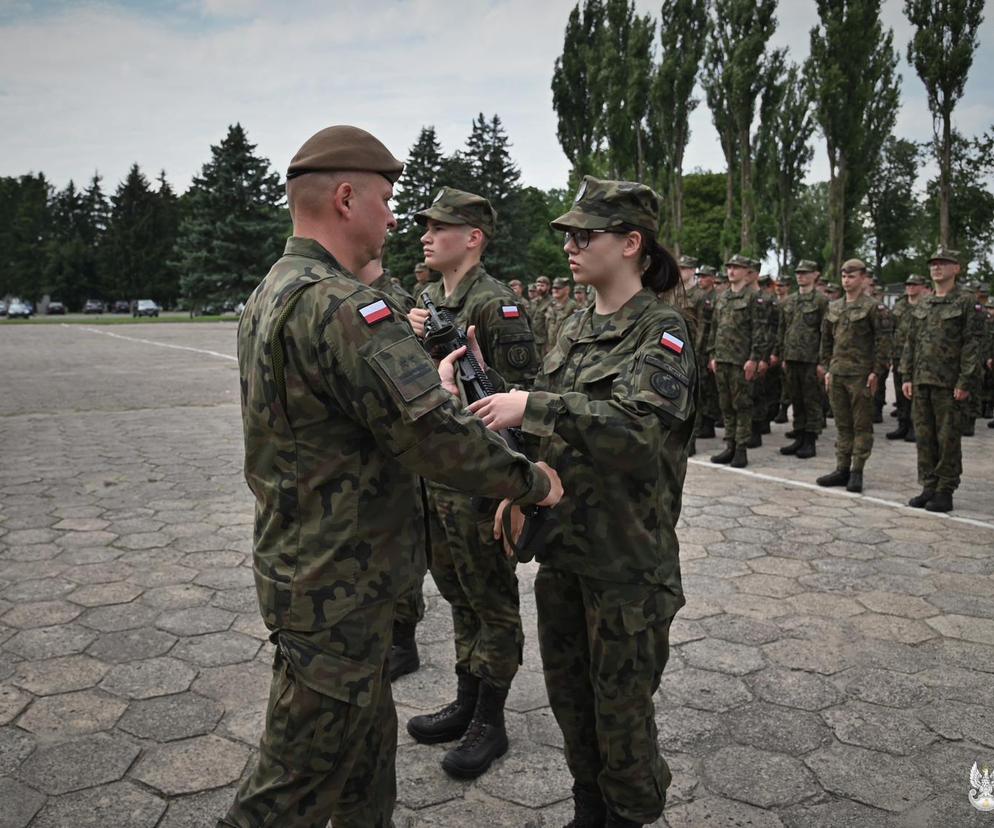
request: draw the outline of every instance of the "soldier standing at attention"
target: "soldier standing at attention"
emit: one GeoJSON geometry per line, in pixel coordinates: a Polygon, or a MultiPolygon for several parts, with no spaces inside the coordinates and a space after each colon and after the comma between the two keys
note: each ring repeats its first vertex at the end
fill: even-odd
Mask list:
{"type": "Polygon", "coordinates": [[[375,137],[355,127],[334,125],[307,140],[288,166],[287,193],[294,232],[283,255],[249,297],[238,327],[238,343],[246,480],[256,499],[253,559],[259,606],[276,648],[270,696],[258,761],[219,826],[239,828],[310,828],[333,821],[336,828],[388,828],[395,803],[397,723],[386,666],[396,600],[424,573],[424,526],[417,481],[418,474],[491,497],[553,503],[562,495],[555,472],[532,465],[465,413],[452,395],[453,361],[442,362],[447,388],[405,320],[380,293],[363,285],[352,275],[381,254],[387,232],[397,225],[387,205],[403,166],[375,137]]]}
{"type": "Polygon", "coordinates": [[[570,283],[568,278],[558,277],[553,280],[552,287],[552,302],[546,310],[546,333],[548,338],[547,342],[546,353],[553,347],[558,338],[558,334],[562,325],[577,309],[577,305],[570,296],[570,283]]]}
{"type": "Polygon", "coordinates": [[[793,408],[793,430],[796,436],[793,442],[779,449],[782,455],[794,455],[803,460],[816,456],[816,441],[825,424],[821,398],[824,376],[824,371],[819,364],[822,324],[829,304],[828,299],[816,288],[820,275],[817,264],[810,260],[801,260],[794,269],[799,291],[787,297],[781,305],[782,319],[777,345],[771,362],[782,362],[785,374],[785,384],[789,401],[793,408]]]}
{"type": "Polygon", "coordinates": [[[889,333],[882,320],[875,301],[867,294],[866,265],[859,259],[849,259],[842,266],[842,283],[845,297],[829,304],[822,326],[820,363],[826,368],[825,381],[837,427],[836,456],[836,470],[815,480],[821,486],[845,486],[849,492],[862,492],[864,466],[872,450],[874,393],[887,360],[886,339],[889,333]]]}
{"type": "Polygon", "coordinates": [[[900,362],[911,316],[910,311],[917,305],[927,286],[926,280],[920,275],[910,274],[905,282],[905,294],[898,299],[892,311],[894,320],[893,357],[893,381],[896,404],[897,428],[885,435],[888,440],[903,439],[908,442],[916,442],[911,413],[911,401],[904,396],[902,375],[900,369],[900,362]]]}
{"type": "Polygon", "coordinates": [[[578,284],[574,286],[573,297],[575,303],[578,309],[584,309],[587,305],[587,293],[586,286],[578,284]]]}
{"type": "Polygon", "coordinates": [[[537,299],[531,301],[530,317],[536,348],[540,358],[544,355],[548,341],[546,319],[546,313],[553,300],[550,294],[551,282],[547,276],[542,275],[537,278],[535,283],[537,294],[537,299]]]}
{"type": "Polygon", "coordinates": [[[415,267],[415,280],[414,293],[419,294],[432,280],[432,275],[430,269],[426,263],[420,262],[415,267]]]}
{"type": "Polygon", "coordinates": [[[711,462],[741,468],[747,465],[747,445],[752,436],[752,419],[754,390],[760,364],[766,360],[768,351],[768,313],[765,301],[754,286],[760,266],[757,262],[741,254],[735,254],[726,264],[730,288],[718,297],[714,309],[714,320],[708,347],[708,369],[715,375],[722,415],[725,425],[725,450],[711,458],[711,462]]]}
{"type": "Polygon", "coordinates": [[[868,272],[866,292],[877,302],[877,310],[886,333],[887,362],[882,375],[878,378],[878,382],[874,397],[874,416],[873,420],[874,424],[883,422],[883,411],[886,401],[886,384],[890,371],[890,363],[892,359],[899,358],[899,354],[895,356],[893,350],[894,333],[896,325],[892,312],[883,299],[883,285],[876,277],[870,278],[868,272]]]}
{"type": "Polygon", "coordinates": [[[520,279],[514,278],[507,283],[516,297],[516,303],[527,311],[531,310],[529,301],[525,296],[524,286],[520,279]]]}
{"type": "MultiPolygon", "coordinates": [[[[508,750],[504,719],[504,702],[521,660],[524,637],[520,618],[518,585],[514,562],[505,557],[491,530],[497,501],[480,499],[443,485],[428,485],[428,495],[432,550],[431,574],[440,592],[451,606],[455,635],[457,699],[435,713],[413,717],[407,724],[409,734],[423,745],[463,739],[445,754],[441,765],[449,774],[462,778],[476,778],[508,750]]],[[[486,363],[516,385],[530,386],[540,363],[527,316],[508,287],[486,273],[480,258],[496,230],[496,212],[484,197],[443,186],[432,205],[415,216],[427,228],[422,240],[428,265],[442,274],[442,280],[429,286],[421,297],[429,296],[440,312],[448,312],[467,333],[472,326],[486,363]]],[[[422,336],[429,313],[420,306],[408,315],[416,334],[422,336]]]]}
{"type": "Polygon", "coordinates": [[[625,828],[654,822],[662,811],[671,774],[659,751],[652,701],[668,658],[670,622],[683,603],[676,529],[694,419],[696,360],[681,310],[657,298],[680,283],[676,262],[657,242],[659,199],[646,185],[584,177],[572,209],[551,225],[565,233],[565,249],[575,281],[597,286],[595,305],[567,320],[530,393],[501,393],[470,406],[491,429],[519,426],[530,440],[530,450],[561,469],[572,493],[555,512],[535,583],[539,636],[546,684],[553,713],[563,733],[566,760],[574,781],[575,826],[625,828]]]}
{"type": "MultiPolygon", "coordinates": [[[[780,327],[778,327],[778,337],[783,324],[783,303],[791,294],[791,279],[786,273],[780,273],[774,280],[775,295],[780,308],[780,327]]],[[[780,363],[781,381],[781,390],[779,404],[773,422],[783,424],[788,422],[788,409],[790,401],[784,366],[780,363]]],[[[771,356],[771,368],[776,367],[771,356]]]]}
{"type": "MultiPolygon", "coordinates": [[[[759,448],[762,444],[762,435],[771,433],[770,422],[777,413],[782,389],[781,370],[772,364],[769,353],[764,356],[763,363],[768,367],[761,371],[756,383],[756,390],[753,413],[753,429],[751,439],[747,444],[747,448],[759,448]]],[[[780,323],[780,307],[772,278],[767,274],[760,274],[757,280],[757,285],[766,306],[769,327],[767,336],[771,349],[776,344],[780,323]]]]}
{"type": "Polygon", "coordinates": [[[531,312],[534,312],[534,303],[539,297],[539,293],[537,283],[529,283],[528,290],[528,299],[531,312]]]}
{"type": "MultiPolygon", "coordinates": [[[[696,272],[697,283],[694,289],[694,306],[698,319],[694,347],[698,362],[698,371],[700,398],[696,417],[695,438],[709,439],[715,437],[715,424],[719,416],[718,394],[714,375],[707,370],[707,346],[713,324],[714,305],[717,295],[715,288],[715,269],[707,265],[700,265],[696,272]]],[[[692,452],[697,448],[692,442],[692,452]]]]}
{"type": "Polygon", "coordinates": [[[923,297],[911,312],[901,362],[904,395],[911,400],[917,440],[918,475],[923,491],[909,501],[909,505],[935,512],[947,512],[953,509],[953,493],[958,487],[962,472],[961,435],[964,407],[967,403],[979,362],[985,310],[975,302],[975,297],[962,291],[956,283],[960,268],[958,251],[940,247],[929,260],[930,276],[934,286],[934,295],[923,297]]]}

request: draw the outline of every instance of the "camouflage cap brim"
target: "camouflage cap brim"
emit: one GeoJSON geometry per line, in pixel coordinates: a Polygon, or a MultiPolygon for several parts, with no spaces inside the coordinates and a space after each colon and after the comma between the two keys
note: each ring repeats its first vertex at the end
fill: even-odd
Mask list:
{"type": "Polygon", "coordinates": [[[432,206],[414,214],[414,218],[418,223],[423,225],[430,219],[442,223],[454,225],[465,225],[469,222],[457,220],[449,211],[432,206]]]}
{"type": "Polygon", "coordinates": [[[619,220],[584,212],[577,209],[573,209],[550,223],[552,228],[559,231],[565,231],[571,229],[586,229],[591,230],[608,229],[623,223],[619,220]]]}

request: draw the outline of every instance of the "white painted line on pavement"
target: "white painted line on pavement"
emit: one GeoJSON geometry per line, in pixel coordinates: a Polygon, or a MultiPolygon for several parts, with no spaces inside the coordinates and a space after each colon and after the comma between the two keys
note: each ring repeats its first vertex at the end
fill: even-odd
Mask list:
{"type": "Polygon", "coordinates": [[[199,353],[237,362],[237,357],[210,350],[191,347],[127,336],[90,327],[66,323],[62,323],[63,327],[76,329],[104,335],[114,338],[165,348],[199,353]]]}
{"type": "Polygon", "coordinates": [[[979,520],[938,512],[928,512],[923,509],[917,509],[906,504],[857,493],[853,493],[833,487],[821,487],[814,483],[803,482],[745,469],[737,469],[721,464],[716,464],[690,457],[688,463],[712,470],[738,474],[776,483],[813,490],[821,493],[863,500],[876,504],[904,510],[920,516],[938,517],[972,526],[994,530],[994,524],[979,520]]]}

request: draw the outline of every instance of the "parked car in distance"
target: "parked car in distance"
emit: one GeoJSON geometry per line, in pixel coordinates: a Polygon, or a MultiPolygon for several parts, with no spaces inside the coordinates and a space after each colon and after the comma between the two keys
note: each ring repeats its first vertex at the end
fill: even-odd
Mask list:
{"type": "Polygon", "coordinates": [[[0,316],[6,316],[8,308],[6,302],[0,301],[0,316]]]}
{"type": "Polygon", "coordinates": [[[82,313],[87,314],[101,314],[106,310],[102,301],[91,299],[85,302],[82,313]]]}
{"type": "Polygon", "coordinates": [[[157,304],[151,300],[138,300],[133,311],[133,317],[158,317],[160,310],[157,304]]]}
{"type": "Polygon", "coordinates": [[[123,300],[118,300],[113,303],[112,310],[111,312],[117,314],[128,314],[131,310],[131,303],[123,300]]]}
{"type": "Polygon", "coordinates": [[[32,316],[32,310],[28,305],[18,302],[12,302],[7,311],[7,315],[9,319],[19,318],[28,319],[32,316]]]}
{"type": "Polygon", "coordinates": [[[47,315],[65,315],[67,311],[66,306],[62,303],[57,301],[53,301],[48,304],[46,311],[47,315]]]}

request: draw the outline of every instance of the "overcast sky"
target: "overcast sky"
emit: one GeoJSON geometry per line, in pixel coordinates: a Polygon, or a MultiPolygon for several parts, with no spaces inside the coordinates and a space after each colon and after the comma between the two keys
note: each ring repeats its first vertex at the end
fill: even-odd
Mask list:
{"type": "MultiPolygon", "coordinates": [[[[550,86],[553,63],[559,52],[572,0],[303,0],[281,3],[258,0],[177,0],[173,2],[68,2],[61,0],[0,0],[0,176],[42,171],[56,186],[85,181],[97,170],[105,177],[105,188],[111,191],[134,161],[152,178],[163,168],[176,189],[185,190],[231,122],[240,121],[261,153],[281,171],[306,136],[333,123],[352,123],[377,134],[398,157],[405,158],[422,125],[434,124],[446,153],[462,146],[477,112],[501,115],[525,183],[545,188],[564,185],[570,168],[556,141],[550,86]]],[[[994,125],[994,16],[988,14],[964,99],[956,111],[955,125],[969,135],[994,125]]],[[[922,84],[903,60],[910,29],[902,14],[903,0],[884,0],[884,16],[902,56],[903,104],[895,132],[920,141],[932,135],[922,84]]],[[[804,59],[815,14],[815,0],[782,1],[775,45],[789,46],[792,60],[804,59]]],[[[724,162],[705,103],[693,114],[685,168],[724,169],[724,162]]],[[[810,179],[827,179],[827,165],[819,136],[810,179]]],[[[657,0],[636,0],[640,11],[656,13],[657,0]]]]}

